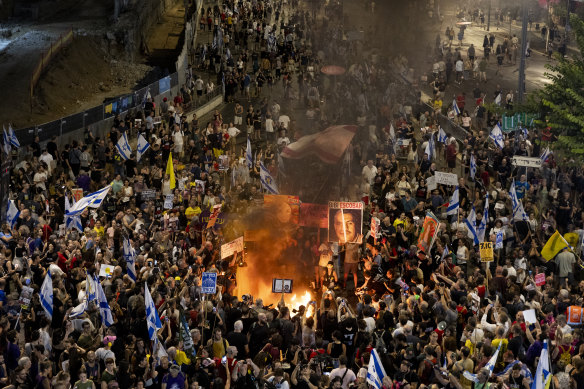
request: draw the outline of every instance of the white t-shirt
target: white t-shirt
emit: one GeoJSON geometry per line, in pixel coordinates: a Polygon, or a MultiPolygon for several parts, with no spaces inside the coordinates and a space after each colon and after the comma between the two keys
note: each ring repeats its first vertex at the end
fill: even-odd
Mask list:
{"type": "Polygon", "coordinates": [[[269,118],[266,118],[265,124],[266,130],[266,132],[272,133],[274,132],[273,119],[269,118]]]}
{"type": "Polygon", "coordinates": [[[290,123],[290,119],[289,116],[285,115],[280,115],[279,120],[278,118],[279,123],[282,123],[283,127],[287,129],[288,129],[289,123],[290,123]]]}
{"type": "Polygon", "coordinates": [[[330,374],[328,378],[332,381],[335,377],[343,377],[344,374],[344,376],[342,384],[342,388],[344,389],[348,389],[349,384],[355,381],[356,380],[356,376],[353,371],[345,367],[338,367],[340,368],[333,369],[330,374]]]}
{"type": "Polygon", "coordinates": [[[236,137],[240,132],[240,130],[238,128],[234,127],[229,127],[227,130],[228,135],[231,137],[236,137]]]}
{"type": "Polygon", "coordinates": [[[371,184],[372,184],[375,177],[376,177],[377,173],[377,169],[375,165],[374,164],[371,168],[367,165],[363,167],[362,172],[362,176],[366,178],[370,185],[371,184]]]}

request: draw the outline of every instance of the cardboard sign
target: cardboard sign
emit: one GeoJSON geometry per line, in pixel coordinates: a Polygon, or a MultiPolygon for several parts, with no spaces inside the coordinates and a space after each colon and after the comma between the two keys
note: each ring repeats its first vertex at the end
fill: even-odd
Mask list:
{"type": "Polygon", "coordinates": [[[235,253],[239,253],[243,252],[244,248],[244,240],[243,236],[223,245],[221,247],[221,259],[224,259],[228,257],[233,255],[235,253]]]}
{"type": "Polygon", "coordinates": [[[174,194],[170,194],[165,196],[164,204],[163,208],[166,209],[171,209],[173,208],[174,194]]]}
{"type": "Polygon", "coordinates": [[[221,210],[221,204],[220,204],[212,206],[214,207],[209,217],[209,220],[206,227],[207,229],[212,228],[215,224],[221,210]]]}
{"type": "Polygon", "coordinates": [[[217,280],[217,273],[211,272],[203,272],[202,275],[202,287],[201,292],[204,294],[215,294],[216,292],[217,280]]]}
{"type": "Polygon", "coordinates": [[[83,199],[83,189],[81,188],[75,188],[71,190],[73,196],[75,200],[75,202],[78,202],[82,197],[83,199]]]}
{"type": "Polygon", "coordinates": [[[116,266],[104,264],[100,264],[100,269],[99,276],[102,277],[111,277],[113,274],[115,267],[116,266]]]}
{"type": "Polygon", "coordinates": [[[302,226],[307,227],[328,228],[328,205],[319,204],[303,203],[300,206],[300,214],[299,225],[302,226]]]}
{"type": "Polygon", "coordinates": [[[546,281],[545,277],[545,273],[539,273],[535,275],[535,282],[536,286],[541,286],[545,285],[546,281]]]}
{"type": "Polygon", "coordinates": [[[533,324],[537,323],[537,319],[535,309],[531,309],[523,311],[522,312],[524,318],[524,321],[528,324],[533,324]]]}
{"type": "Polygon", "coordinates": [[[436,179],[436,177],[435,176],[431,176],[426,179],[426,184],[428,192],[429,191],[431,191],[437,188],[436,179]]]}
{"type": "Polygon", "coordinates": [[[282,279],[274,278],[272,284],[272,293],[292,293],[293,288],[292,290],[293,280],[291,279],[282,279]]]}
{"type": "Polygon", "coordinates": [[[480,256],[481,262],[492,262],[494,259],[493,243],[491,242],[483,242],[479,243],[480,256]]]}
{"type": "Polygon", "coordinates": [[[22,310],[24,310],[28,309],[28,307],[31,301],[34,291],[33,288],[27,286],[23,286],[20,294],[19,301],[22,310]]]}
{"type": "Polygon", "coordinates": [[[456,174],[436,171],[435,174],[435,183],[437,184],[441,184],[445,185],[454,186],[458,185],[458,177],[456,174]]]}
{"type": "Polygon", "coordinates": [[[141,191],[141,199],[144,200],[154,200],[156,197],[156,191],[151,189],[146,189],[141,191]]]}
{"type": "Polygon", "coordinates": [[[541,158],[536,157],[514,156],[512,158],[512,164],[516,166],[525,167],[537,168],[541,168],[542,162],[541,158]]]}

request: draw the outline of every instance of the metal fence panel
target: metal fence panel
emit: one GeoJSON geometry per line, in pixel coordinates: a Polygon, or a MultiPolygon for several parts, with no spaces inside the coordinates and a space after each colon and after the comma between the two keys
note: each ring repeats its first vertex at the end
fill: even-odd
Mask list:
{"type": "Polygon", "coordinates": [[[91,125],[103,120],[103,106],[101,105],[96,107],[95,107],[85,111],[85,126],[91,125]]]}
{"type": "Polygon", "coordinates": [[[36,127],[30,127],[23,129],[15,130],[16,135],[19,140],[22,146],[30,144],[34,141],[36,127]]]}
{"type": "Polygon", "coordinates": [[[37,133],[39,137],[41,142],[46,141],[50,139],[54,136],[61,136],[61,119],[49,123],[46,123],[42,125],[37,127],[37,133]]]}
{"type": "Polygon", "coordinates": [[[84,114],[85,113],[82,112],[63,118],[64,121],[62,129],[62,133],[64,134],[83,128],[83,120],[84,114]]]}

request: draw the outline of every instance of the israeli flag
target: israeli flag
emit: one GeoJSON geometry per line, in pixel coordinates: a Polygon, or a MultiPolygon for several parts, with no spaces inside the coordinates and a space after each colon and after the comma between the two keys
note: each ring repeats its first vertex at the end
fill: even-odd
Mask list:
{"type": "Polygon", "coordinates": [[[490,137],[500,149],[503,149],[504,147],[503,134],[501,128],[498,123],[497,123],[491,132],[490,137]]]}
{"type": "Polygon", "coordinates": [[[462,113],[461,112],[457,104],[456,99],[455,97],[453,100],[452,106],[453,104],[453,109],[456,115],[458,116],[462,113]]]}
{"type": "Polygon", "coordinates": [[[441,128],[443,127],[439,127],[438,136],[438,142],[445,144],[447,143],[447,139],[448,139],[447,135],[443,129],[441,128]]]}
{"type": "Polygon", "coordinates": [[[503,376],[510,372],[514,365],[518,364],[516,363],[521,363],[521,370],[520,370],[523,376],[527,378],[531,381],[533,379],[530,371],[525,364],[520,362],[519,360],[515,360],[507,365],[503,371],[499,373],[495,374],[495,376],[500,377],[498,376],[503,376]]]}
{"type": "Polygon", "coordinates": [[[263,162],[260,162],[260,180],[265,190],[272,194],[279,194],[279,192],[275,181],[263,164],[263,162]]]}
{"type": "Polygon", "coordinates": [[[370,356],[370,359],[368,368],[366,378],[367,383],[373,387],[377,389],[381,389],[382,387],[383,378],[387,375],[380,360],[379,356],[376,349],[372,349],[370,356]]]}
{"type": "Polygon", "coordinates": [[[86,274],[86,295],[88,302],[97,301],[97,295],[96,280],[93,278],[88,275],[90,274],[86,274]]]}
{"type": "Polygon", "coordinates": [[[74,204],[66,214],[66,216],[77,216],[82,214],[87,207],[98,208],[101,204],[107,195],[111,188],[111,184],[107,186],[96,192],[94,192],[84,197],[74,204]]]}
{"type": "Polygon", "coordinates": [[[476,175],[477,169],[476,161],[474,155],[475,154],[471,154],[470,161],[470,176],[472,180],[474,180],[476,175]]]}
{"type": "Polygon", "coordinates": [[[445,262],[445,258],[449,255],[450,255],[450,252],[447,245],[445,245],[440,261],[440,263],[441,263],[445,262]]]}
{"type": "Polygon", "coordinates": [[[248,168],[252,169],[254,162],[252,153],[251,144],[249,137],[247,138],[246,157],[248,168]]]}
{"type": "Polygon", "coordinates": [[[447,209],[447,215],[453,215],[457,214],[459,207],[459,188],[460,187],[456,186],[455,190],[448,204],[447,209]]]}
{"type": "Polygon", "coordinates": [[[20,213],[20,212],[17,207],[14,200],[9,200],[8,203],[7,210],[6,219],[12,230],[18,220],[20,213]]]}
{"type": "Polygon", "coordinates": [[[142,134],[140,134],[138,138],[137,147],[137,162],[139,162],[143,154],[147,151],[150,146],[149,142],[146,140],[142,134]]]}
{"type": "Polygon", "coordinates": [[[540,157],[542,163],[547,161],[547,160],[552,153],[549,148],[548,146],[543,152],[540,157]]]}
{"type": "Polygon", "coordinates": [[[162,324],[157,311],[146,282],[145,285],[145,303],[147,320],[147,324],[149,337],[151,341],[157,341],[157,337],[156,333],[158,329],[162,328],[162,324]]]}
{"type": "Polygon", "coordinates": [[[513,180],[509,192],[512,201],[513,211],[513,220],[521,220],[526,221],[528,220],[528,216],[524,210],[521,201],[517,198],[517,194],[515,188],[515,184],[513,180]]]}
{"type": "Polygon", "coordinates": [[[9,134],[10,142],[14,147],[18,148],[20,147],[20,143],[17,137],[16,136],[15,132],[11,125],[9,123],[9,134]]]}
{"type": "Polygon", "coordinates": [[[502,230],[498,232],[497,232],[496,236],[495,245],[495,249],[503,249],[503,232],[502,230]]]}
{"type": "Polygon", "coordinates": [[[3,138],[3,148],[6,154],[9,155],[10,155],[12,150],[11,145],[10,139],[7,133],[5,128],[4,127],[3,138]]]}
{"type": "Polygon", "coordinates": [[[436,152],[434,137],[434,135],[433,133],[430,137],[430,138],[426,147],[425,152],[428,156],[429,157],[429,161],[431,161],[434,159],[436,152]]]}
{"type": "Polygon", "coordinates": [[[477,227],[477,235],[479,242],[484,242],[485,234],[488,221],[489,198],[489,197],[487,192],[484,210],[483,217],[480,224],[477,227]]]}
{"type": "Polygon", "coordinates": [[[545,389],[548,385],[548,380],[551,380],[550,363],[550,359],[548,347],[548,340],[544,340],[543,348],[542,349],[539,360],[536,370],[534,379],[531,385],[531,389],[545,389]]]}
{"type": "Polygon", "coordinates": [[[135,266],[136,253],[134,248],[133,248],[129,239],[125,237],[123,244],[123,255],[126,261],[127,273],[130,278],[135,282],[137,278],[135,266]]]}
{"type": "MultiPolygon", "coordinates": [[[[80,216],[79,215],[75,216],[69,216],[65,215],[65,223],[66,229],[70,229],[74,228],[78,230],[79,232],[83,232],[83,228],[80,216]]],[[[65,196],[65,213],[66,215],[69,211],[71,207],[68,197],[69,196],[65,196]]]]}
{"type": "Polygon", "coordinates": [[[84,298],[82,302],[78,305],[72,309],[69,315],[70,318],[81,316],[87,309],[88,307],[88,303],[87,298],[84,298]]]}
{"type": "Polygon", "coordinates": [[[119,139],[116,145],[116,148],[120,155],[124,160],[126,160],[130,159],[130,156],[132,152],[132,150],[128,142],[128,141],[126,133],[125,131],[119,139]]]}
{"type": "MultiPolygon", "coordinates": [[[[503,342],[499,342],[499,345],[497,349],[491,358],[488,362],[484,367],[485,368],[489,370],[489,378],[491,374],[492,374],[497,361],[499,352],[500,352],[501,346],[503,342]]],[[[478,383],[478,379],[476,374],[473,374],[465,370],[463,374],[464,377],[473,382],[478,383]]]]}
{"type": "Polygon", "coordinates": [[[95,283],[97,295],[97,300],[102,323],[107,327],[108,327],[114,324],[112,313],[108,303],[100,281],[96,278],[95,283]]]}
{"type": "Polygon", "coordinates": [[[474,245],[478,245],[480,241],[479,242],[476,226],[476,214],[475,207],[473,206],[470,213],[469,214],[465,220],[464,220],[468,230],[467,236],[471,239],[473,239],[474,245]]]}
{"type": "Polygon", "coordinates": [[[53,288],[51,276],[48,270],[44,280],[39,293],[41,305],[47,316],[51,321],[53,314],[53,288]]]}
{"type": "Polygon", "coordinates": [[[500,105],[501,103],[502,97],[502,93],[499,93],[496,97],[494,101],[495,104],[500,105]]]}

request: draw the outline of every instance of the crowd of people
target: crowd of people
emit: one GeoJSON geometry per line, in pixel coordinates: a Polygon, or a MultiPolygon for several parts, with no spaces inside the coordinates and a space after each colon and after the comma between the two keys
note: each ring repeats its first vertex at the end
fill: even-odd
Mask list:
{"type": "MultiPolygon", "coordinates": [[[[218,110],[204,127],[181,111],[181,98],[157,107],[149,100],[141,112],[118,119],[104,138],[87,131],[84,139],[62,146],[56,137],[42,145],[35,139],[26,157],[12,169],[10,198],[21,213],[13,224],[4,223],[1,234],[0,271],[0,384],[6,388],[195,388],[385,388],[528,389],[532,384],[543,348],[548,346],[554,387],[581,389],[584,384],[584,335],[582,331],[582,298],[584,291],[580,253],[584,225],[583,198],[584,173],[576,161],[546,155],[541,168],[514,167],[512,156],[539,156],[554,139],[535,129],[505,133],[501,148],[489,135],[498,118],[490,115],[465,127],[467,138],[441,137],[435,112],[414,107],[419,98],[358,42],[345,40],[340,25],[319,20],[285,1],[229,2],[203,13],[200,27],[222,32],[225,45],[217,70],[226,80],[226,96],[238,102],[226,121],[218,110]],[[290,116],[282,113],[270,90],[246,116],[243,100],[259,98],[247,88],[263,76],[294,99],[305,114],[297,119],[320,128],[350,120],[360,125],[343,165],[350,177],[336,199],[364,202],[362,235],[342,224],[335,236],[343,236],[348,243],[326,242],[314,228],[293,225],[286,258],[302,261],[314,300],[295,308],[283,300],[270,305],[271,294],[253,296],[237,287],[237,273],[245,263],[241,253],[222,259],[220,246],[239,236],[237,219],[263,203],[260,161],[281,184],[287,179],[278,171],[292,172],[295,164],[282,160],[281,149],[303,134],[290,116]],[[64,226],[66,203],[111,184],[110,192],[99,208],[89,208],[80,215],[80,230],[64,226]],[[125,161],[115,147],[122,134],[146,136],[151,146],[139,159],[134,153],[125,161]],[[317,73],[318,52],[348,69],[341,82],[329,82],[317,73]],[[494,261],[482,263],[472,230],[484,221],[484,240],[497,245],[494,261]],[[258,151],[266,141],[266,150],[257,153],[257,167],[239,159],[244,118],[247,134],[258,151]],[[548,260],[541,250],[557,230],[574,244],[548,260]],[[76,308],[89,298],[92,282],[100,283],[113,321],[106,320],[103,305],[90,302],[81,314],[76,308]],[[417,248],[428,212],[440,222],[430,248],[417,248]],[[48,275],[53,282],[52,316],[48,316],[39,292],[48,275]],[[203,272],[217,272],[218,288],[215,294],[203,294],[203,272]],[[458,186],[432,183],[436,172],[448,170],[458,175],[458,186]],[[283,11],[298,22],[293,29],[277,25],[283,11]],[[311,22],[328,40],[301,34],[311,22]],[[132,270],[125,259],[128,241],[137,255],[132,270]],[[378,384],[368,366],[376,354],[384,374],[377,368],[378,384]],[[214,226],[207,228],[215,205],[223,206],[214,226]],[[514,196],[521,202],[527,217],[516,217],[514,196]],[[151,317],[160,317],[160,327],[150,331],[151,317]],[[449,212],[455,190],[458,195],[456,213],[449,212]],[[237,61],[225,54],[227,48],[242,55],[237,61]],[[229,78],[242,87],[229,92],[229,78]],[[499,357],[492,368],[488,363],[497,349],[499,357]],[[286,84],[294,74],[299,84],[286,84]],[[173,176],[166,168],[173,159],[173,176]],[[245,51],[253,43],[249,61],[245,51]],[[156,311],[149,310],[150,295],[156,311]]],[[[328,2],[327,12],[336,16],[338,3],[328,2]]],[[[272,275],[260,271],[252,277],[271,280],[272,275]]],[[[402,57],[392,61],[396,68],[404,67],[402,57]]]]}

